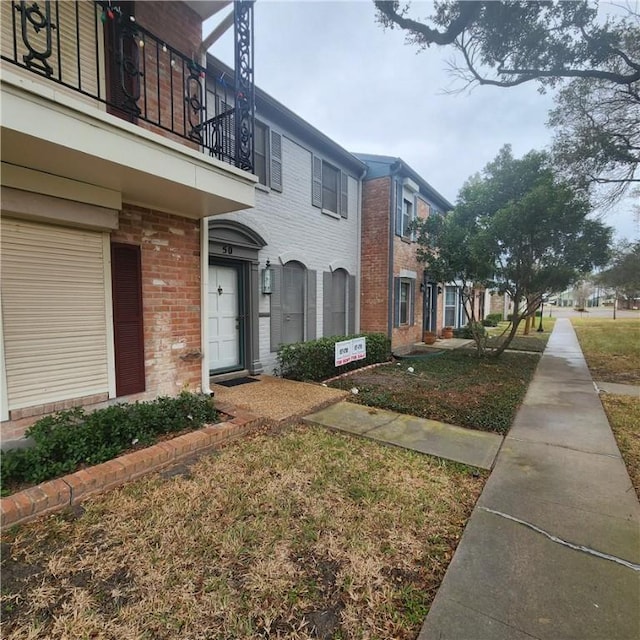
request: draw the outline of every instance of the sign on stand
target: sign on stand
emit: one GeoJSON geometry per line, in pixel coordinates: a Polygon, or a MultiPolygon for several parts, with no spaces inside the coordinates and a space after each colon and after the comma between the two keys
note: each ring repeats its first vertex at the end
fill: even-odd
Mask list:
{"type": "Polygon", "coordinates": [[[335,343],[335,366],[341,366],[349,363],[353,361],[361,360],[366,358],[366,337],[360,337],[335,343]]]}

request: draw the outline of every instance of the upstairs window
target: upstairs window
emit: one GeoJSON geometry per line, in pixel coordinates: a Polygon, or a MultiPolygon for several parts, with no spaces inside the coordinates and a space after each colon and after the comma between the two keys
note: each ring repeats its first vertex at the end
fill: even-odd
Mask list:
{"type": "Polygon", "coordinates": [[[321,209],[326,212],[336,214],[343,218],[348,218],[349,199],[348,186],[349,179],[346,173],[327,162],[316,156],[312,156],[312,184],[311,194],[312,205],[321,209]]]}
{"type": "Polygon", "coordinates": [[[405,198],[404,198],[403,202],[402,229],[402,237],[409,237],[409,226],[413,219],[413,202],[405,198]]]}
{"type": "Polygon", "coordinates": [[[259,179],[260,184],[267,186],[267,175],[268,147],[268,128],[256,120],[254,128],[254,173],[259,179]]]}

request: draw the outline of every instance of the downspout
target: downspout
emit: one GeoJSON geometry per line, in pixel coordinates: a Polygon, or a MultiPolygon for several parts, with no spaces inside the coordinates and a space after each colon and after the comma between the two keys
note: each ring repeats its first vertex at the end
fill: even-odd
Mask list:
{"type": "Polygon", "coordinates": [[[201,219],[200,231],[201,241],[200,253],[201,273],[201,305],[200,309],[201,325],[201,389],[202,393],[207,395],[211,394],[209,368],[208,329],[208,307],[209,251],[209,218],[205,217],[201,219]]]}
{"type": "Polygon", "coordinates": [[[369,167],[365,165],[359,178],[358,184],[357,213],[357,236],[358,240],[357,253],[357,260],[356,264],[357,272],[356,276],[357,290],[355,314],[355,332],[360,334],[361,301],[360,299],[361,293],[362,264],[361,260],[362,238],[362,209],[363,187],[363,182],[369,167]]]}
{"type": "Polygon", "coordinates": [[[394,198],[395,186],[394,179],[402,167],[402,162],[399,160],[392,166],[390,174],[389,219],[389,249],[388,254],[389,258],[388,269],[388,323],[387,334],[390,340],[392,340],[393,321],[394,313],[393,297],[394,293],[394,284],[393,280],[394,274],[394,238],[395,216],[395,202],[394,198]]]}

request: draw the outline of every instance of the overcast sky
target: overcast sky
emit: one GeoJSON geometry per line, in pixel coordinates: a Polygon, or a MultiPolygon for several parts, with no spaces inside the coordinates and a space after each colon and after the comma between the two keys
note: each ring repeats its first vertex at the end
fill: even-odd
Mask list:
{"type": "MultiPolygon", "coordinates": [[[[447,89],[461,87],[445,70],[451,49],[434,47],[419,54],[414,46],[404,44],[404,34],[398,30],[385,30],[376,22],[373,4],[370,0],[315,1],[305,0],[278,1],[258,0],[255,6],[255,81],[258,86],[349,151],[381,154],[401,157],[452,203],[466,179],[492,160],[504,144],[510,143],[517,158],[532,149],[542,149],[549,144],[552,134],[545,124],[553,96],[539,94],[534,84],[511,88],[479,87],[464,93],[446,93],[447,89]]],[[[638,240],[640,233],[628,200],[606,215],[605,222],[615,227],[617,236],[638,240]]],[[[210,50],[232,66],[232,39],[228,34],[210,50]]],[[[432,10],[429,2],[412,3],[421,15],[428,15],[432,10]]]]}

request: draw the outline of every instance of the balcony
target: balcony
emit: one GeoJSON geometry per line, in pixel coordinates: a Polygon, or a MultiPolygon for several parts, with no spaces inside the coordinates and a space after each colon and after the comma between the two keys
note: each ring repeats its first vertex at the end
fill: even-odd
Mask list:
{"type": "MultiPolygon", "coordinates": [[[[252,174],[253,146],[252,75],[244,80],[249,89],[235,96],[233,107],[209,117],[204,71],[195,54],[190,57],[144,27],[141,17],[134,14],[136,3],[94,2],[89,0],[49,2],[12,1],[0,3],[2,12],[2,116],[3,162],[95,185],[121,193],[123,199],[198,218],[252,206],[254,178],[252,174]]],[[[251,3],[240,3],[233,9],[236,26],[249,19],[241,14],[251,3]]],[[[236,51],[236,61],[251,52],[236,51]]],[[[242,38],[235,37],[237,49],[243,49],[242,38]]]]}

